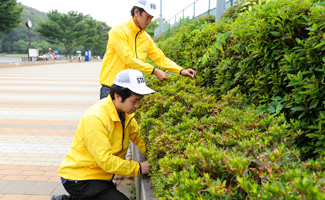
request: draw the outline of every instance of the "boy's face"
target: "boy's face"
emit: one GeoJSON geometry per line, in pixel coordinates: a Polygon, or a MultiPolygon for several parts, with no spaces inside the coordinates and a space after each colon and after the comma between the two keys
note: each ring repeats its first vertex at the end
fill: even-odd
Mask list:
{"type": "Polygon", "coordinates": [[[128,114],[131,114],[135,112],[140,106],[140,100],[145,96],[143,95],[132,94],[131,96],[127,98],[124,102],[121,102],[122,98],[120,96],[117,98],[118,102],[118,105],[116,105],[118,112],[124,112],[128,114]]]}

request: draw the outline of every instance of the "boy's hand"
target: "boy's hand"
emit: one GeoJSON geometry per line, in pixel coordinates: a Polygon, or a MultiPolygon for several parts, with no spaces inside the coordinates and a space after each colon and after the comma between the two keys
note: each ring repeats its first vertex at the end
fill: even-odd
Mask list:
{"type": "Polygon", "coordinates": [[[151,171],[151,167],[150,163],[151,162],[145,161],[140,163],[142,172],[142,174],[149,174],[151,171]]]}

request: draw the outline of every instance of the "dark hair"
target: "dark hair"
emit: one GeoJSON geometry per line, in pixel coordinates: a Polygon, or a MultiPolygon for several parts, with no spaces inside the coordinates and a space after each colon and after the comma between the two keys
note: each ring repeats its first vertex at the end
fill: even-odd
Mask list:
{"type": "Polygon", "coordinates": [[[131,9],[130,13],[131,11],[131,16],[134,17],[134,13],[136,8],[139,9],[140,13],[140,16],[145,10],[144,9],[136,6],[135,6],[131,9]]]}
{"type": "Polygon", "coordinates": [[[110,88],[110,95],[112,100],[115,100],[114,92],[115,93],[121,96],[122,98],[122,102],[123,102],[134,93],[135,95],[135,93],[130,90],[131,89],[121,87],[117,85],[113,84],[110,88]]]}

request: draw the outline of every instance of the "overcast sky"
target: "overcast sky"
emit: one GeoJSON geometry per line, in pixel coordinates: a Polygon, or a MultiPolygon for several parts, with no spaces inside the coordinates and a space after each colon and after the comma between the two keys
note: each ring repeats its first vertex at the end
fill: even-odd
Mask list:
{"type": "MultiPolygon", "coordinates": [[[[130,11],[133,6],[134,0],[51,0],[16,0],[26,6],[34,8],[38,10],[46,13],[52,10],[57,10],[62,13],[66,13],[69,11],[74,11],[92,16],[95,20],[106,22],[108,26],[113,27],[116,25],[127,21],[131,18],[130,11]]],[[[210,8],[214,8],[216,4],[216,0],[166,0],[162,0],[162,14],[164,19],[168,20],[181,11],[187,7],[184,15],[193,15],[194,9],[193,5],[189,7],[193,2],[197,1],[196,6],[196,15],[204,12],[208,10],[210,1],[210,8]]],[[[160,14],[160,0],[156,0],[158,5],[158,10],[160,14]]]]}

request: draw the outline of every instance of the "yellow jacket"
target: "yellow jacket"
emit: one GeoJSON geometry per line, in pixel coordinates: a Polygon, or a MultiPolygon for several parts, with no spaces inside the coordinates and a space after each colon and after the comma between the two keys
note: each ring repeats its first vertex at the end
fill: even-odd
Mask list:
{"type": "Polygon", "coordinates": [[[167,58],[161,50],[156,46],[154,42],[149,35],[145,31],[138,28],[135,24],[132,17],[128,22],[115,27],[109,31],[109,38],[105,55],[103,60],[102,67],[100,75],[100,82],[102,85],[111,86],[116,75],[119,72],[125,69],[136,69],[140,71],[145,74],[152,74],[154,67],[151,65],[145,62],[148,57],[157,64],[157,65],[177,74],[179,74],[183,68],[179,66],[174,62],[167,58]]]}
{"type": "Polygon", "coordinates": [[[145,142],[139,138],[139,127],[132,115],[125,114],[125,126],[124,131],[118,114],[110,96],[97,102],[88,109],[83,116],[80,121],[73,140],[65,159],[61,164],[58,172],[61,177],[71,180],[111,180],[114,174],[135,177],[140,174],[140,166],[138,162],[132,161],[128,161],[124,159],[129,145],[129,139],[136,145],[145,156],[145,142]]]}

